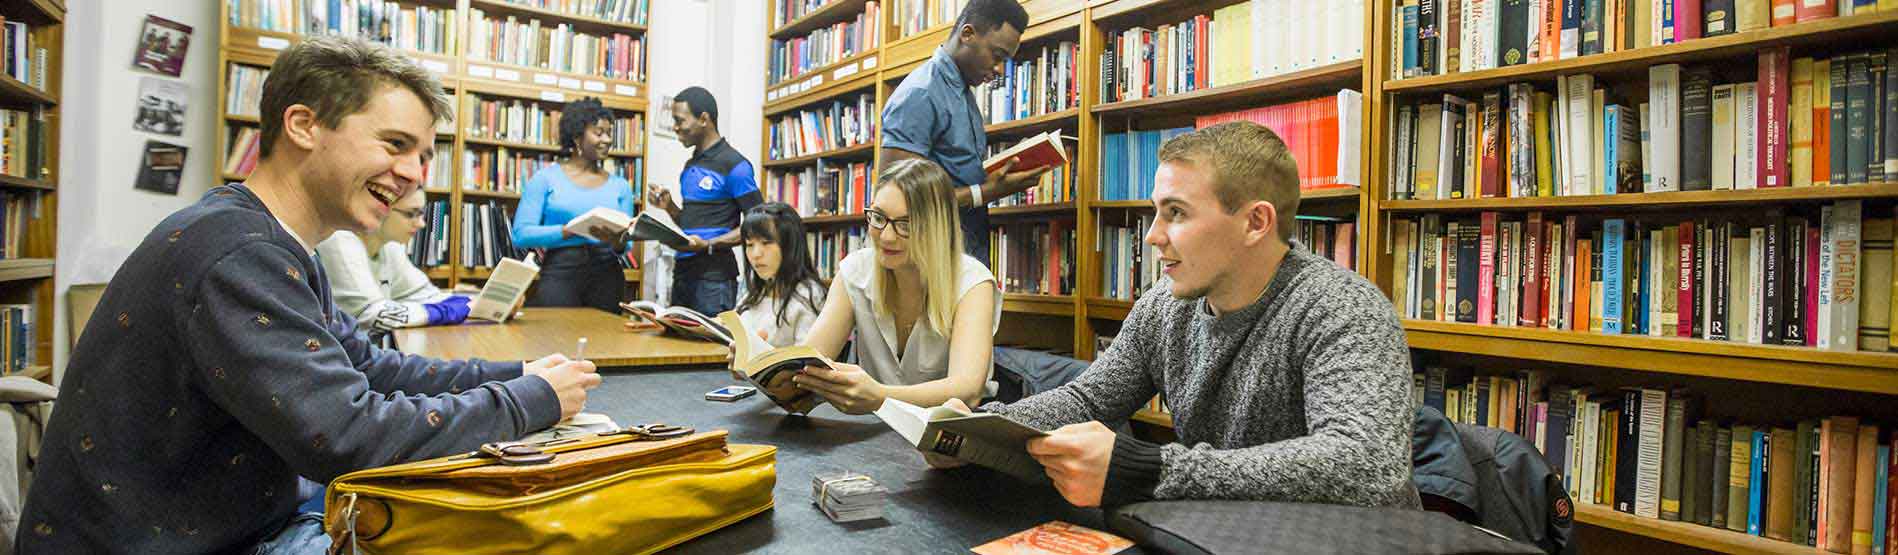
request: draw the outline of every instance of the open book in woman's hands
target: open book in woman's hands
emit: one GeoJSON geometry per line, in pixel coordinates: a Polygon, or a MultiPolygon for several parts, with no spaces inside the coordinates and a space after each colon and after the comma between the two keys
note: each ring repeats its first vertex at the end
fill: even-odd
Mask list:
{"type": "Polygon", "coordinates": [[[736,312],[728,311],[719,315],[718,322],[733,333],[731,371],[734,377],[751,383],[769,399],[790,413],[807,413],[823,401],[822,397],[797,387],[791,380],[807,366],[833,367],[832,361],[812,347],[799,344],[774,349],[754,332],[748,331],[736,312]]]}

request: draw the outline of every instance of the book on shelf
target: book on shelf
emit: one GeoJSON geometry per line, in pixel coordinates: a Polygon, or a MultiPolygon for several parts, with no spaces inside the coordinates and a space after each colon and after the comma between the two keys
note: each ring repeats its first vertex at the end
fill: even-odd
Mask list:
{"type": "Polygon", "coordinates": [[[228,144],[223,173],[241,178],[249,175],[256,165],[259,154],[259,142],[260,132],[258,128],[252,127],[242,127],[237,129],[235,135],[228,144]]]}
{"type": "Polygon", "coordinates": [[[1106,298],[1130,301],[1137,299],[1158,279],[1160,272],[1158,250],[1142,239],[1154,220],[1152,214],[1128,215],[1122,222],[1113,222],[1104,217],[1100,225],[1100,247],[1098,256],[1101,274],[1100,290],[1106,298]]]}
{"type": "Polygon", "coordinates": [[[469,8],[466,54],[470,61],[499,63],[603,78],[644,81],[647,74],[647,67],[644,37],[623,33],[599,35],[576,31],[572,24],[557,21],[545,22],[537,18],[522,18],[512,15],[498,18],[488,15],[482,8],[469,8]]]}
{"type": "Polygon", "coordinates": [[[807,243],[811,246],[814,261],[820,275],[830,279],[835,277],[838,264],[851,253],[867,247],[868,243],[864,231],[866,226],[854,226],[844,229],[816,231],[806,231],[807,243]]]}
{"type": "Polygon", "coordinates": [[[1299,171],[1299,185],[1301,189],[1317,189],[1360,185],[1359,159],[1363,98],[1357,91],[1341,90],[1333,95],[1292,103],[1196,117],[1195,127],[1202,128],[1231,121],[1250,121],[1272,129],[1291,152],[1299,171]]]}
{"type": "Polygon", "coordinates": [[[1003,292],[1040,295],[1072,295],[1075,285],[1075,247],[1077,239],[1074,221],[1062,221],[1013,223],[993,226],[990,230],[990,257],[995,275],[1003,292]]]}
{"type": "Polygon", "coordinates": [[[769,160],[784,160],[867,144],[875,140],[879,117],[874,94],[864,93],[853,96],[832,100],[814,107],[809,107],[775,117],[769,125],[769,160]]]}
{"type": "Polygon", "coordinates": [[[1130,200],[1145,200],[1149,198],[1154,186],[1154,176],[1159,166],[1158,153],[1161,145],[1172,138],[1193,131],[1193,127],[1181,127],[1161,130],[1147,130],[1124,132],[1104,133],[1101,141],[1100,198],[1105,201],[1130,200]]]}
{"type": "Polygon", "coordinates": [[[890,0],[891,21],[897,30],[896,40],[952,23],[959,15],[967,0],[890,0]]]}
{"type": "Polygon", "coordinates": [[[770,47],[771,54],[767,71],[768,85],[774,85],[803,76],[832,64],[875,49],[880,45],[881,11],[879,1],[865,2],[863,9],[850,19],[812,30],[804,35],[786,39],[772,39],[770,47]]]}
{"type": "Polygon", "coordinates": [[[4,46],[4,56],[0,56],[6,76],[43,92],[46,88],[47,49],[39,45],[32,34],[32,28],[23,21],[8,21],[0,17],[0,46],[4,46]]]}
{"type": "Polygon", "coordinates": [[[822,215],[859,214],[868,208],[871,197],[872,164],[868,162],[851,162],[840,164],[820,159],[813,165],[787,170],[769,170],[761,192],[767,201],[782,202],[790,205],[803,217],[822,215]]]}
{"type": "Polygon", "coordinates": [[[1760,216],[1696,218],[1656,216],[1637,219],[1570,216],[1556,219],[1535,211],[1519,216],[1486,211],[1471,220],[1436,216],[1392,218],[1394,290],[1395,304],[1405,318],[1632,335],[1667,336],[1760,344],[1792,345],[1834,350],[1890,351],[1894,343],[1891,332],[1894,264],[1890,248],[1894,215],[1890,206],[1851,200],[1816,206],[1775,207],[1760,216]]]}
{"type": "Polygon", "coordinates": [[[457,41],[462,31],[459,27],[460,15],[457,9],[426,5],[418,2],[400,3],[388,0],[227,0],[230,26],[311,36],[330,34],[369,40],[400,49],[453,57],[457,51],[457,41]]]}
{"type": "MultiPolygon", "coordinates": [[[[557,163],[557,157],[551,153],[537,152],[525,152],[507,147],[478,148],[478,144],[465,149],[461,158],[463,175],[462,184],[464,190],[498,193],[520,193],[529,179],[544,167],[557,163]]],[[[615,169],[616,161],[608,159],[605,163],[609,174],[625,175],[615,169]]],[[[629,182],[637,183],[642,181],[628,177],[629,182]]],[[[643,161],[636,159],[632,163],[636,166],[643,161]]]]}
{"type": "Polygon", "coordinates": [[[461,266],[469,268],[488,268],[497,266],[505,259],[516,259],[524,256],[523,250],[514,247],[511,223],[512,211],[492,200],[478,202],[466,201],[462,202],[461,219],[457,228],[460,232],[461,266]]]}
{"type": "Polygon", "coordinates": [[[225,112],[230,115],[258,117],[262,87],[269,74],[269,69],[233,63],[228,66],[227,92],[225,112]]]}
{"type": "Polygon", "coordinates": [[[1165,96],[1237,84],[1363,58],[1363,3],[1358,0],[1331,2],[1273,2],[1266,0],[1253,0],[1231,4],[1184,20],[1157,25],[1108,30],[1100,75],[1103,103],[1165,96]]]}
{"type": "Polygon", "coordinates": [[[635,25],[646,25],[650,7],[650,0],[496,0],[496,2],[555,12],[567,15],[635,25]]]}
{"type": "Polygon", "coordinates": [[[501,260],[485,282],[470,309],[470,318],[504,323],[511,318],[524,299],[526,293],[540,270],[536,257],[532,252],[520,259],[508,258],[501,260]]]}
{"type": "Polygon", "coordinates": [[[23,372],[28,368],[42,363],[38,354],[37,332],[42,323],[35,320],[37,306],[32,304],[0,304],[0,370],[6,375],[14,375],[23,372]]]}
{"type": "Polygon", "coordinates": [[[1045,432],[995,413],[964,413],[948,407],[923,408],[891,397],[875,414],[920,452],[940,455],[999,471],[1031,483],[1046,483],[1049,479],[1039,463],[1026,450],[1028,440],[1045,436],[1045,432]]]}
{"type": "Polygon", "coordinates": [[[1823,58],[1793,57],[1784,47],[1759,51],[1756,72],[1748,82],[1715,83],[1710,68],[1659,65],[1649,68],[1647,118],[1632,117],[1629,106],[1612,97],[1621,89],[1585,74],[1559,76],[1553,91],[1537,91],[1531,83],[1512,84],[1470,105],[1451,95],[1413,100],[1396,109],[1394,165],[1389,185],[1392,199],[1437,199],[1624,194],[1628,193],[1847,185],[1884,182],[1887,155],[1881,141],[1898,123],[1898,112],[1870,110],[1872,96],[1893,96],[1872,85],[1892,81],[1889,71],[1880,73],[1885,52],[1823,58]],[[1502,181],[1516,186],[1491,188],[1488,121],[1493,116],[1490,98],[1500,98],[1508,140],[1501,143],[1502,181]],[[1486,133],[1472,134],[1459,128],[1464,121],[1476,120],[1486,133]],[[1558,184],[1550,190],[1524,185],[1546,180],[1558,184]],[[1545,92],[1553,96],[1552,104],[1538,101],[1545,92]],[[1598,126],[1604,134],[1599,141],[1592,134],[1598,126]],[[1434,163],[1421,157],[1448,158],[1434,163]]]}
{"type": "Polygon", "coordinates": [[[431,268],[449,264],[454,260],[448,256],[449,240],[450,236],[447,225],[449,210],[448,200],[430,200],[423,206],[422,227],[412,238],[407,246],[407,250],[411,263],[420,268],[431,268]]]}
{"type": "MultiPolygon", "coordinates": [[[[808,366],[833,367],[831,359],[806,345],[793,345],[774,349],[752,330],[748,330],[736,312],[728,311],[719,315],[715,322],[707,322],[707,329],[711,323],[719,324],[732,334],[721,340],[734,351],[729,367],[734,377],[750,383],[775,404],[792,414],[806,414],[825,400],[821,397],[796,386],[791,380],[808,366]]],[[[692,310],[673,306],[672,310],[684,311],[687,318],[698,314],[692,310]]],[[[653,305],[634,312],[635,314],[658,308],[653,305]]]]}
{"type": "Polygon", "coordinates": [[[1074,109],[1080,105],[1080,45],[1072,40],[1020,52],[1019,58],[1006,61],[1000,78],[975,86],[974,93],[978,108],[987,123],[994,124],[1074,109]]]}
{"type": "Polygon", "coordinates": [[[1412,403],[1437,409],[1455,423],[1495,428],[1522,436],[1544,455],[1573,499],[1641,517],[1724,529],[1839,553],[1872,552],[1872,545],[1888,545],[1898,524],[1891,514],[1892,448],[1898,445],[1898,434],[1851,416],[1750,423],[1702,415],[1702,394],[1689,388],[1606,388],[1557,382],[1545,371],[1529,370],[1494,374],[1425,363],[1412,375],[1412,403]]]}

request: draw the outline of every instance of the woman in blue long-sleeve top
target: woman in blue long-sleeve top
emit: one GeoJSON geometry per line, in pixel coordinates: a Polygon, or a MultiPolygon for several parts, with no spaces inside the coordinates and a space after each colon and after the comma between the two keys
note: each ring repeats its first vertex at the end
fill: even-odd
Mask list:
{"type": "MultiPolygon", "coordinates": [[[[634,211],[635,195],[628,180],[608,173],[602,165],[612,145],[613,114],[596,99],[588,98],[566,104],[559,120],[559,137],[567,159],[539,170],[526,184],[514,218],[512,232],[515,246],[526,249],[547,249],[546,259],[541,263],[540,284],[528,302],[530,306],[586,306],[616,313],[625,289],[620,260],[630,244],[624,240],[604,243],[591,237],[573,234],[562,230],[569,221],[599,206],[611,207],[629,215],[634,211]]],[[[607,230],[596,230],[591,236],[616,235],[607,230]]]]}

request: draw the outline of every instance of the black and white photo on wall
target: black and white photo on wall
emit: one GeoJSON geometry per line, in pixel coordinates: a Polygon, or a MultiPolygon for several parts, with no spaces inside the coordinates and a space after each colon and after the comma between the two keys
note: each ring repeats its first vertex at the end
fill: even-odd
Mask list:
{"type": "Polygon", "coordinates": [[[182,136],[188,99],[188,86],[182,82],[144,76],[141,81],[134,124],[134,128],[140,131],[175,136],[182,136]]]}
{"type": "Polygon", "coordinates": [[[153,15],[148,15],[141,31],[133,66],[173,77],[180,76],[191,39],[192,27],[153,15]]]}
{"type": "Polygon", "coordinates": [[[187,152],[186,147],[148,139],[142,157],[135,188],[145,190],[173,195],[177,194],[187,152]]]}

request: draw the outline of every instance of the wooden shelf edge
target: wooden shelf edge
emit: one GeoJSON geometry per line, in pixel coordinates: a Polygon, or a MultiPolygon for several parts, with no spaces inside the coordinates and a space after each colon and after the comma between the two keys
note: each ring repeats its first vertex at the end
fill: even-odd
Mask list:
{"type": "Polygon", "coordinates": [[[851,224],[860,224],[864,223],[864,215],[860,213],[854,214],[828,215],[819,215],[804,218],[804,222],[808,225],[828,225],[851,224]]]}
{"type": "Polygon", "coordinates": [[[1821,552],[1812,547],[1697,524],[1640,517],[1616,511],[1609,507],[1588,503],[1576,503],[1576,522],[1722,553],[1749,553],[1810,555],[1821,552]]]}
{"type": "Polygon", "coordinates": [[[1092,318],[1112,320],[1124,320],[1133,307],[1133,301],[1122,300],[1099,297],[1091,297],[1086,300],[1088,317],[1092,318]]]}
{"type": "MultiPolygon", "coordinates": [[[[1307,189],[1301,191],[1301,203],[1321,202],[1360,198],[1363,193],[1361,187],[1354,186],[1307,189]]],[[[1149,209],[1153,207],[1151,201],[1145,200],[1090,201],[1089,206],[1096,209],[1149,209]]]]}
{"type": "Polygon", "coordinates": [[[44,180],[27,178],[0,174],[0,186],[51,191],[56,189],[55,184],[44,180]]]}
{"type": "Polygon", "coordinates": [[[0,282],[10,282],[49,278],[53,276],[54,270],[54,259],[48,258],[19,258],[0,260],[0,282]]]}
{"type": "MultiPolygon", "coordinates": [[[[844,96],[868,92],[873,93],[878,72],[873,70],[859,70],[858,72],[841,80],[829,80],[807,91],[791,94],[766,103],[762,114],[767,118],[798,110],[820,103],[837,99],[844,96]]],[[[872,51],[859,55],[859,60],[876,57],[878,51],[872,51]]]]}
{"type": "Polygon", "coordinates": [[[1393,212],[1586,209],[1731,205],[1776,202],[1825,201],[1898,196],[1898,181],[1867,184],[1728,190],[1689,191],[1546,197],[1407,200],[1386,200],[1379,203],[1383,211],[1393,212]]]}
{"type": "Polygon", "coordinates": [[[1828,351],[1804,347],[1740,344],[1718,341],[1642,336],[1608,335],[1583,332],[1412,320],[1404,320],[1408,343],[1412,348],[1560,363],[1586,361],[1588,365],[1659,373],[1894,395],[1898,393],[1898,353],[1828,351]]]}
{"type": "Polygon", "coordinates": [[[1062,111],[1023,118],[987,125],[984,130],[987,135],[1008,134],[1024,134],[1043,131],[1047,128],[1060,127],[1071,122],[1064,120],[1072,120],[1072,124],[1078,125],[1080,112],[1079,107],[1062,111]]]}
{"type": "Polygon", "coordinates": [[[9,99],[16,102],[28,104],[38,104],[50,106],[58,105],[58,99],[50,94],[7,75],[0,74],[0,98],[9,99]]]}
{"type": "Polygon", "coordinates": [[[1407,93],[1433,90],[1477,87],[1486,84],[1582,73],[1623,64],[1642,66],[1678,62],[1683,63],[1699,61],[1719,56],[1728,51],[1741,50],[1750,51],[1805,39],[1815,40],[1844,31],[1860,31],[1898,23],[1898,12],[1875,12],[1875,13],[1830,18],[1683,42],[1537,63],[1460,73],[1384,81],[1382,88],[1389,93],[1407,93]]]}
{"type": "Polygon", "coordinates": [[[813,164],[820,159],[854,157],[874,154],[876,143],[873,141],[862,144],[791,158],[779,160],[767,160],[762,165],[767,168],[798,166],[813,164]]]}
{"type": "Polygon", "coordinates": [[[990,217],[1005,217],[1010,216],[1073,212],[1075,208],[1075,203],[1071,202],[1047,203],[993,207],[987,209],[990,217]]]}
{"type": "Polygon", "coordinates": [[[462,195],[467,196],[483,198],[508,199],[517,199],[521,198],[520,193],[508,192],[462,189],[462,195]]]}
{"type": "Polygon", "coordinates": [[[1003,292],[1003,311],[1012,313],[1069,316],[1074,314],[1073,296],[1064,295],[1049,295],[1003,292]]]}
{"type": "Polygon", "coordinates": [[[561,153],[561,147],[553,145],[544,145],[529,143],[522,143],[510,141],[472,136],[467,136],[463,138],[465,144],[511,148],[518,150],[527,150],[552,153],[561,153]]]}
{"type": "Polygon", "coordinates": [[[1174,108],[1193,104],[1214,103],[1258,96],[1267,96],[1309,88],[1335,84],[1345,88],[1360,87],[1364,61],[1359,59],[1315,67],[1270,77],[1183,93],[1098,104],[1092,107],[1092,114],[1103,115],[1165,107],[1174,108]]]}

